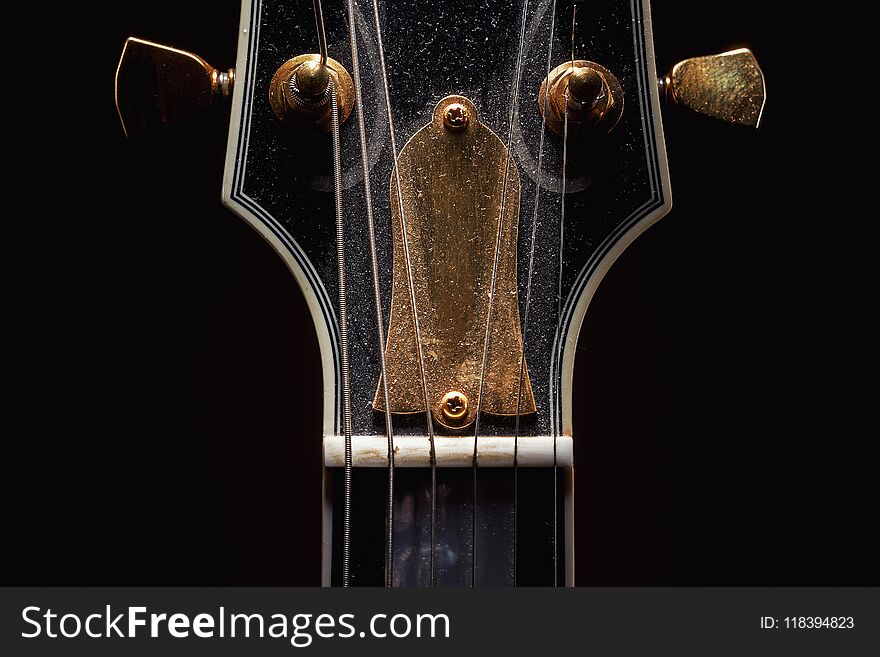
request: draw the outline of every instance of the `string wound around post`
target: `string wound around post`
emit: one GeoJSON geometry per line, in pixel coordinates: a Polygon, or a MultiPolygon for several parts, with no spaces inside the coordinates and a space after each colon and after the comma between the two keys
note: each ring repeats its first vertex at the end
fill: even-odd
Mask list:
{"type": "Polygon", "coordinates": [[[275,116],[286,126],[298,131],[314,134],[328,134],[332,128],[331,103],[329,80],[333,81],[336,92],[340,125],[347,120],[354,107],[354,86],[351,76],[342,64],[331,58],[326,58],[326,66],[321,65],[321,54],[311,53],[297,56],[283,63],[274,74],[269,86],[269,102],[275,116]]]}

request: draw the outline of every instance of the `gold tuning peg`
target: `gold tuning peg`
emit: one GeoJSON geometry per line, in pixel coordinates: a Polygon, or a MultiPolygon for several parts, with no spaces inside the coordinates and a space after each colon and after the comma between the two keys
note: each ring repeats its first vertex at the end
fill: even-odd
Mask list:
{"type": "Polygon", "coordinates": [[[211,106],[215,99],[228,97],[231,93],[234,81],[234,68],[221,73],[195,54],[130,36],[125,43],[117,70],[115,82],[116,105],[124,131],[127,136],[170,125],[178,121],[192,117],[211,106]]]}
{"type": "Polygon", "coordinates": [[[668,101],[685,106],[697,112],[728,122],[757,128],[760,124],[766,98],[765,80],[757,61],[750,50],[743,48],[719,54],[688,59],[678,62],[665,77],[660,80],[661,89],[668,101]]]}

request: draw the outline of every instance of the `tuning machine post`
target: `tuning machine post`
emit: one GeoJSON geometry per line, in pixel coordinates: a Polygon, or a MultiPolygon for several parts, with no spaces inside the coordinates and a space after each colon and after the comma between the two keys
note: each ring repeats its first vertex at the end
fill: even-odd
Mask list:
{"type": "Polygon", "coordinates": [[[312,133],[328,133],[331,128],[331,112],[329,82],[332,80],[336,94],[340,125],[345,122],[353,110],[355,94],[352,78],[343,65],[329,57],[322,63],[320,54],[303,54],[288,60],[278,68],[269,85],[269,103],[275,116],[285,125],[296,130],[312,133]]]}
{"type": "Polygon", "coordinates": [[[551,130],[560,135],[564,134],[566,119],[570,133],[606,134],[612,131],[619,121],[624,107],[624,97],[622,87],[616,76],[600,64],[585,60],[570,60],[554,68],[541,84],[538,96],[538,106],[546,124],[551,130]]]}

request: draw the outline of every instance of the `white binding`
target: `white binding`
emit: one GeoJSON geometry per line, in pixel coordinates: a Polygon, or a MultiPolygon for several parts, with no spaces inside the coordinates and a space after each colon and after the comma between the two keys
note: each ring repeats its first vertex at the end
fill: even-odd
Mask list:
{"type": "MultiPolygon", "coordinates": [[[[671,209],[671,194],[657,84],[650,10],[650,0],[641,0],[643,8],[648,77],[662,188],[666,192],[664,203],[629,229],[603,257],[586,283],[574,308],[562,355],[560,401],[562,413],[561,431],[557,446],[557,456],[564,456],[558,463],[565,465],[564,500],[565,526],[565,586],[574,586],[574,475],[568,446],[572,444],[572,412],[571,397],[577,340],[584,317],[595,292],[611,265],[636,238],[671,209]]],[[[251,81],[245,80],[252,0],[243,0],[242,4],[236,67],[238,73],[234,89],[222,195],[223,203],[257,231],[281,257],[296,280],[307,302],[318,340],[322,363],[324,392],[322,408],[326,455],[341,437],[335,435],[336,374],[334,370],[334,351],[318,300],[302,269],[286,246],[254,214],[231,198],[235,159],[239,137],[245,84],[251,81]]],[[[323,477],[322,586],[329,586],[332,546],[332,511],[330,474],[325,468],[323,477]]],[[[520,460],[527,440],[519,440],[520,460]]],[[[380,437],[383,446],[387,446],[385,439],[380,437]]],[[[481,436],[480,443],[489,439],[481,436]]]]}
{"type": "MultiPolygon", "coordinates": [[[[657,153],[661,179],[660,186],[666,192],[663,204],[630,228],[603,257],[586,283],[574,308],[562,356],[562,362],[560,400],[562,412],[562,436],[572,436],[572,396],[573,376],[577,342],[584,317],[595,292],[606,274],[616,260],[637,237],[670,211],[672,205],[671,190],[665,146],[665,140],[661,118],[650,8],[650,0],[642,0],[644,16],[644,34],[651,105],[658,152],[657,153]]],[[[566,468],[565,497],[564,505],[566,518],[565,557],[565,586],[574,586],[575,569],[574,556],[574,480],[573,467],[566,468]]]]}
{"type": "MultiPolygon", "coordinates": [[[[222,192],[223,204],[244,220],[265,239],[282,259],[293,275],[306,301],[316,333],[321,356],[324,392],[322,404],[324,435],[333,434],[335,425],[336,374],[334,370],[334,352],[329,331],[324,319],[318,299],[303,270],[292,254],[267,226],[248,209],[232,199],[232,187],[240,129],[245,84],[251,84],[245,77],[249,39],[250,19],[252,0],[242,0],[236,67],[237,77],[233,92],[229,134],[222,192]]],[[[330,558],[332,535],[332,511],[329,478],[324,471],[323,479],[322,512],[322,585],[330,586],[330,558]]],[[[256,20],[257,30],[260,21],[256,20]]]]}

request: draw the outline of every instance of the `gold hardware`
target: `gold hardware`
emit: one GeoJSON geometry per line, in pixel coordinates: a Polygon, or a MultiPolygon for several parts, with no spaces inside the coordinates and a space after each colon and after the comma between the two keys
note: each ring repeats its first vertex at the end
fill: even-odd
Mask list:
{"type": "Polygon", "coordinates": [[[332,78],[336,92],[340,123],[345,122],[354,107],[354,88],[352,78],[343,65],[331,58],[327,59],[326,67],[320,65],[320,54],[305,54],[292,58],[281,65],[272,78],[269,89],[269,103],[276,117],[284,124],[295,129],[315,133],[325,133],[330,131],[331,109],[328,82],[332,78]]]}
{"type": "Polygon", "coordinates": [[[467,127],[469,120],[469,113],[466,107],[460,103],[451,103],[446,109],[444,115],[444,124],[447,129],[454,131],[462,130],[467,127]]]}
{"type": "Polygon", "coordinates": [[[117,109],[125,134],[129,136],[169,125],[193,117],[211,106],[215,99],[229,97],[234,83],[234,68],[224,72],[214,68],[195,54],[130,36],[125,43],[117,69],[115,81],[115,97],[117,109]]]}
{"type": "Polygon", "coordinates": [[[307,96],[315,97],[322,94],[328,87],[330,76],[326,66],[322,66],[319,61],[314,61],[310,60],[302,64],[295,70],[294,75],[296,86],[300,92],[307,96]]]}
{"type": "Polygon", "coordinates": [[[568,115],[569,133],[582,134],[594,133],[599,134],[611,132],[622,116],[624,105],[623,89],[618,79],[607,69],[597,63],[585,60],[575,60],[566,62],[554,68],[541,84],[538,97],[538,106],[547,126],[559,135],[563,135],[566,110],[568,115]]]}
{"type": "Polygon", "coordinates": [[[577,67],[572,70],[569,76],[568,89],[570,100],[580,103],[592,110],[597,107],[599,103],[607,98],[606,91],[607,85],[603,77],[596,69],[588,67],[577,67]]]}
{"type": "Polygon", "coordinates": [[[764,77],[756,59],[750,50],[744,48],[715,55],[686,59],[676,64],[665,78],[660,81],[667,100],[687,107],[699,113],[728,122],[757,128],[760,124],[766,99],[766,87],[764,77]]]}
{"type": "Polygon", "coordinates": [[[458,423],[466,416],[468,404],[467,397],[464,393],[457,391],[450,391],[445,394],[441,401],[441,412],[450,424],[454,423],[458,423]]]}
{"type": "MultiPolygon", "coordinates": [[[[393,244],[392,300],[386,352],[386,372],[392,413],[423,413],[424,408],[402,236],[401,206],[397,197],[397,177],[399,173],[403,212],[406,220],[413,281],[422,339],[428,404],[435,421],[446,428],[460,429],[474,422],[477,408],[494,415],[516,415],[523,350],[517,287],[517,227],[519,215],[520,180],[515,161],[508,162],[508,151],[498,136],[479,121],[473,102],[462,96],[447,96],[436,105],[431,122],[419,130],[401,150],[391,181],[393,244]],[[506,194],[487,364],[481,404],[479,398],[491,279],[506,175],[506,194]],[[465,114],[453,109],[452,118],[467,116],[467,129],[451,130],[447,127],[451,109],[461,105],[465,114]],[[451,394],[464,402],[462,410],[447,405],[451,394]]],[[[535,413],[535,404],[527,367],[522,368],[520,413],[535,413]]],[[[378,389],[373,403],[375,410],[384,410],[384,395],[378,389]]]]}

